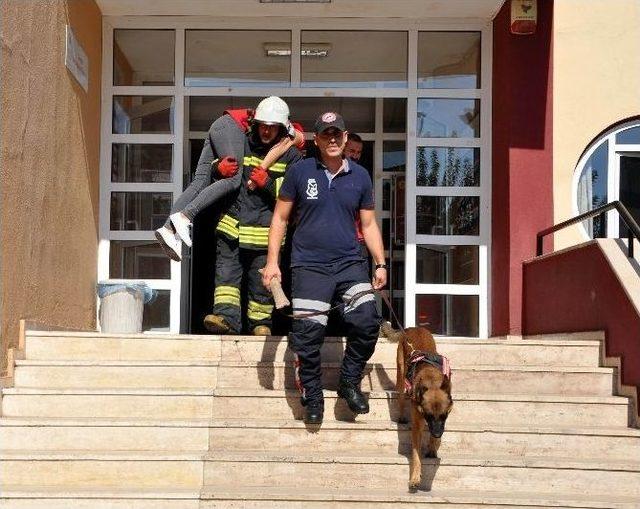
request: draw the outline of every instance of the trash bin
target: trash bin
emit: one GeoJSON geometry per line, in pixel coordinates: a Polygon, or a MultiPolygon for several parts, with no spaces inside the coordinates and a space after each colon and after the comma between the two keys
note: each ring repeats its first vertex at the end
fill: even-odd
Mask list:
{"type": "Polygon", "coordinates": [[[101,332],[108,333],[140,333],[142,328],[144,304],[152,303],[156,296],[156,291],[152,289],[144,282],[127,283],[103,281],[97,284],[97,290],[100,301],[99,319],[101,332]]]}

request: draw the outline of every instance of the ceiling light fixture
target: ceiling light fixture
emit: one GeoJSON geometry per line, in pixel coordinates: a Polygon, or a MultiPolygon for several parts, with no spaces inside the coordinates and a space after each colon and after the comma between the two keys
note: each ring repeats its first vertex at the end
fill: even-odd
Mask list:
{"type": "Polygon", "coordinates": [[[331,3],[332,0],[260,0],[260,3],[331,3]]]}
{"type": "MultiPolygon", "coordinates": [[[[301,49],[300,53],[302,57],[320,58],[324,58],[328,56],[331,49],[331,44],[327,43],[306,43],[301,45],[301,49]]],[[[264,49],[267,57],[276,57],[291,56],[292,51],[290,45],[286,43],[264,43],[264,49]]]]}

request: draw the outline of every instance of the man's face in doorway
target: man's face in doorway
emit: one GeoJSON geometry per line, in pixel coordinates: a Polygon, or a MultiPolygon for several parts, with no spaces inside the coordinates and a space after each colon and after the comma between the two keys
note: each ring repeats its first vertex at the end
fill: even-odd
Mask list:
{"type": "Polygon", "coordinates": [[[275,141],[280,129],[280,125],[278,124],[271,125],[262,123],[258,123],[258,134],[260,139],[262,143],[266,145],[270,144],[275,141]]]}
{"type": "Polygon", "coordinates": [[[347,140],[347,131],[342,131],[334,127],[331,127],[314,136],[314,141],[320,152],[323,157],[333,158],[336,157],[341,157],[347,140]]]}
{"type": "Polygon", "coordinates": [[[360,160],[362,153],[363,147],[363,143],[353,140],[347,140],[344,151],[344,156],[356,162],[360,160]]]}

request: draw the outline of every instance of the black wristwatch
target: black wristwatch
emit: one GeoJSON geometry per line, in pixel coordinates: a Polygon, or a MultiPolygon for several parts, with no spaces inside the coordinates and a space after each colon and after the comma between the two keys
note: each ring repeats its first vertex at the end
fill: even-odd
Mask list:
{"type": "Polygon", "coordinates": [[[381,268],[386,269],[387,267],[386,263],[382,263],[380,264],[375,264],[375,266],[374,270],[380,269],[381,268]]]}

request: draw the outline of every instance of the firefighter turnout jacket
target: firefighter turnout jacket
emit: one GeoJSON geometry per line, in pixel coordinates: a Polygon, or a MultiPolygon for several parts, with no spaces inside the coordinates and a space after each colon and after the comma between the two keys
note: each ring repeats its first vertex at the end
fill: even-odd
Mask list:
{"type": "Polygon", "coordinates": [[[238,239],[240,248],[262,250],[267,250],[269,229],[276,200],[279,194],[287,167],[303,158],[297,148],[291,147],[274,165],[267,169],[269,178],[265,187],[251,190],[247,186],[253,169],[262,165],[263,158],[270,148],[260,144],[256,144],[250,137],[249,145],[250,153],[244,157],[242,181],[237,199],[220,220],[216,228],[217,232],[233,240],[238,239]]]}

